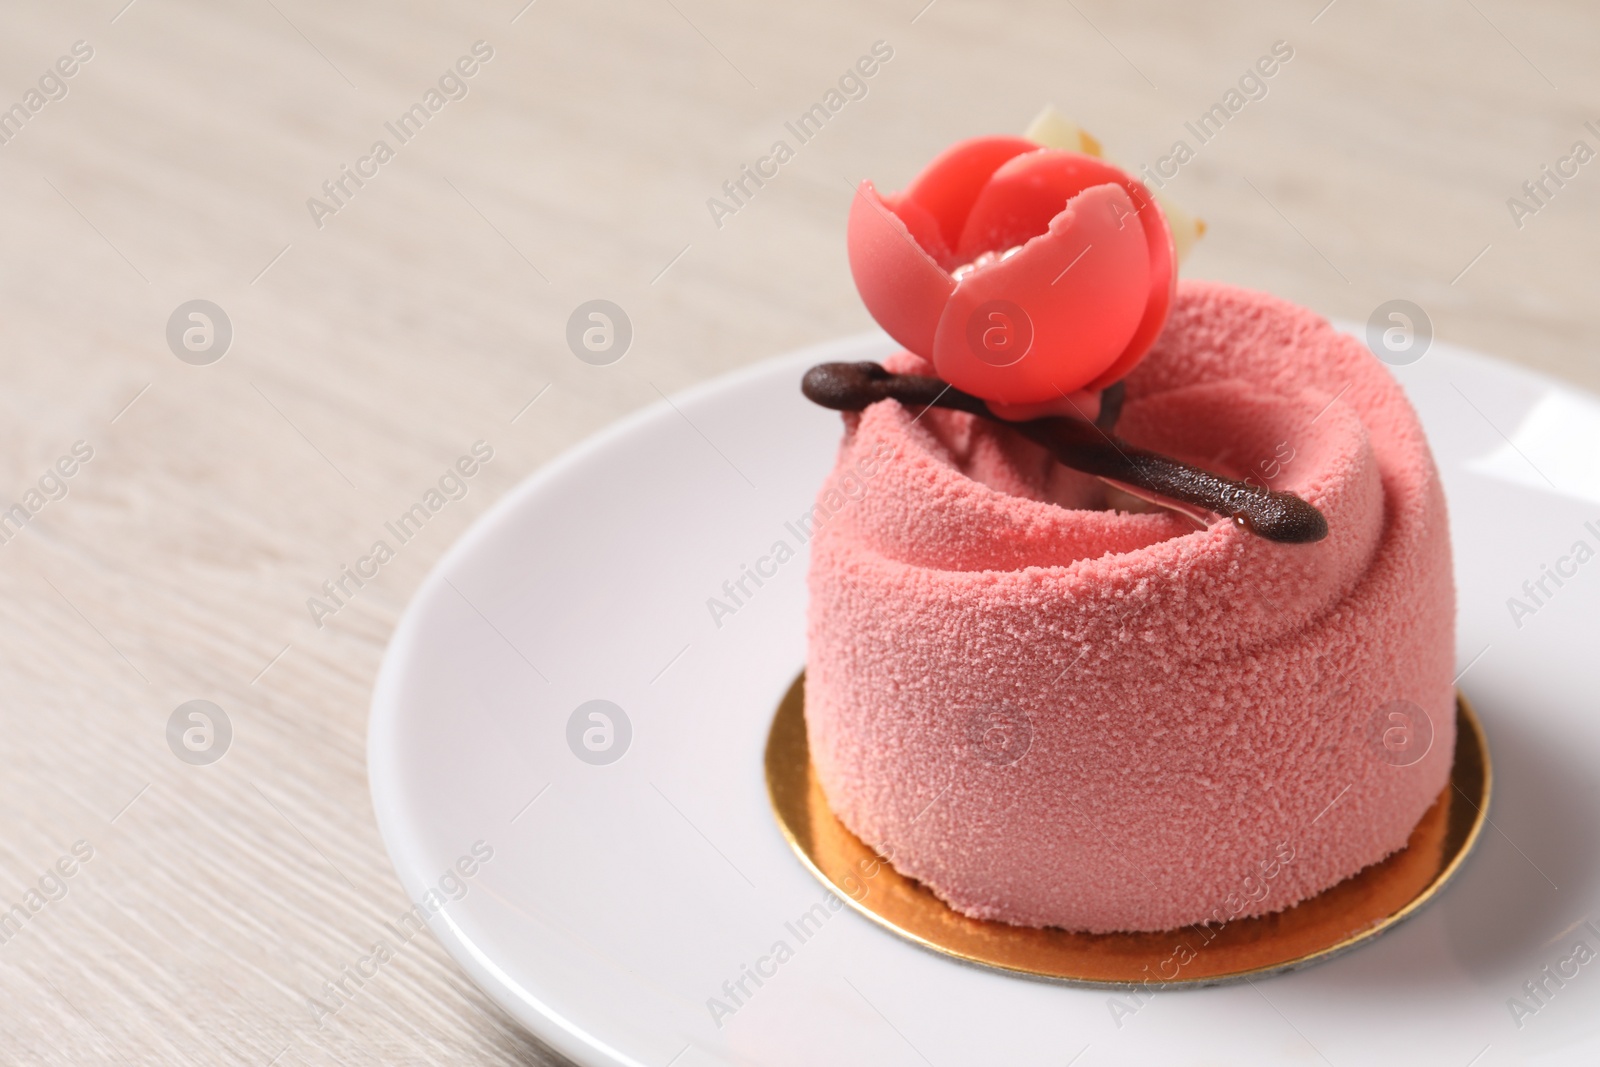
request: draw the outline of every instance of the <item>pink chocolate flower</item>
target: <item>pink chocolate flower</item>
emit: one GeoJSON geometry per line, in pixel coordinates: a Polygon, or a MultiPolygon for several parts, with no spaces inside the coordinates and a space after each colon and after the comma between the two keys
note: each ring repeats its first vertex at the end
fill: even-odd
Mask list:
{"type": "Polygon", "coordinates": [[[932,362],[939,376],[1000,406],[1057,403],[1070,394],[1111,384],[1129,373],[1158,337],[1172,303],[1177,265],[1168,224],[1145,185],[1095,157],[1047,148],[1017,137],[983,137],[960,142],[943,152],[901,193],[884,196],[863,180],[854,200],[847,229],[851,272],[869,312],[896,341],[932,362]]]}

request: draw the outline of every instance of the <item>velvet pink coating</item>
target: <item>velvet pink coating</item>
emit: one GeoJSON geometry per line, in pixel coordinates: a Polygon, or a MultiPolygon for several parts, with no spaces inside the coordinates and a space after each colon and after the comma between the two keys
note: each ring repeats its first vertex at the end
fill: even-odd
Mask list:
{"type": "MultiPolygon", "coordinates": [[[[1382,363],[1318,316],[1274,297],[1213,283],[1184,281],[1160,340],[1131,376],[1119,433],[1133,443],[1300,494],[1324,511],[1332,532],[1322,543],[1281,546],[1221,520],[1204,529],[1172,514],[1105,511],[1102,483],[1059,466],[1039,448],[995,424],[939,409],[916,415],[890,400],[848,417],[838,462],[820,497],[830,516],[812,539],[805,704],[811,757],[833,811],[855,833],[958,910],[974,917],[1092,932],[1166,929],[1274,912],[1314,895],[1396,851],[1447,783],[1454,747],[1454,593],[1445,505],[1437,472],[1415,413],[1382,363]],[[1369,723],[1400,699],[1421,706],[1435,734],[1425,757],[1406,767],[1384,760],[1369,723]]],[[[893,369],[929,373],[921,358],[902,353],[893,369]]]]}

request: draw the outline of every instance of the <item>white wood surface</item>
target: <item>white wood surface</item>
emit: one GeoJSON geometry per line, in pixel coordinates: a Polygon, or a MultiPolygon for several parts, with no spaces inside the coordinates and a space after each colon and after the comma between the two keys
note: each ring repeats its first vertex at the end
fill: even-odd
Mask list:
{"type": "Polygon", "coordinates": [[[385,642],[408,596],[451,541],[501,493],[569,445],[663,393],[792,348],[868,327],[844,264],[842,226],[852,183],[867,175],[895,189],[944,143],[981,132],[1017,130],[1052,100],[1129,165],[1152,161],[1280,38],[1295,56],[1167,188],[1212,227],[1185,272],[1273,290],[1331,315],[1363,321],[1381,301],[1405,296],[1426,308],[1439,335],[1597,388],[1600,162],[1588,164],[1518,229],[1505,201],[1600,123],[1599,15],[1591,5],[1473,0],[1183,4],[907,2],[747,4],[692,0],[317,4],[306,0],[15,0],[0,15],[0,108],[19,100],[80,39],[95,53],[0,151],[0,511],[19,501],[77,440],[94,454],[0,553],[0,911],[18,904],[80,839],[94,853],[0,950],[0,1061],[29,1064],[527,1064],[555,1062],[467,983],[430,937],[419,938],[321,1026],[307,1001],[367,951],[380,922],[407,907],[375,831],[363,765],[367,700],[385,642]],[[323,628],[313,625],[305,603],[477,439],[491,443],[495,458],[323,628]],[[895,55],[769,184],[718,229],[705,204],[880,39],[895,55]],[[305,204],[481,39],[494,57],[319,230],[305,204]],[[592,296],[622,304],[636,328],[627,358],[608,368],[579,363],[563,342],[567,315],[592,296]],[[197,296],[223,306],[235,330],[226,358],[207,367],[180,363],[163,338],[169,313],[197,296]],[[210,767],[180,763],[164,738],[172,709],[199,697],[224,707],[235,730],[228,754],[210,767]]]}

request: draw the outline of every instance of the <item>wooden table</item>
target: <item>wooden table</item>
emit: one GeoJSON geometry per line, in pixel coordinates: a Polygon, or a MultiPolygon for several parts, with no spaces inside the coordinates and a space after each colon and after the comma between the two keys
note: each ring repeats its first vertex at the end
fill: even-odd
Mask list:
{"type": "Polygon", "coordinates": [[[1507,203],[1580,140],[1600,148],[1599,12],[1573,0],[1529,8],[1497,0],[1301,3],[1016,5],[1003,18],[969,0],[741,5],[702,0],[314,4],[306,0],[107,0],[54,4],[11,4],[0,37],[0,108],[18,102],[0,152],[3,355],[0,509],[22,504],[1,548],[0,908],[23,907],[0,949],[0,1057],[19,1064],[554,1063],[468,982],[430,937],[418,938],[341,1012],[319,1021],[308,1000],[366,952],[380,921],[407,906],[375,830],[363,764],[368,697],[385,643],[406,600],[452,539],[513,484],[589,433],[670,391],[786,350],[869,327],[843,261],[842,225],[852,184],[867,175],[894,189],[953,138],[1018,129],[1052,100],[1130,165],[1155,162],[1279,40],[1294,56],[1180,169],[1167,191],[1212,227],[1185,272],[1257,286],[1356,322],[1393,297],[1421,304],[1439,336],[1598,387],[1591,349],[1600,327],[1600,163],[1588,163],[1521,213],[1507,203]],[[495,450],[468,488],[329,616],[306,606],[476,440],[495,450]],[[730,214],[707,206],[880,40],[894,53],[828,123],[730,214]],[[591,297],[621,304],[636,332],[626,359],[606,367],[580,362],[564,341],[568,314],[591,297]],[[197,698],[223,708],[233,733],[224,758],[204,766],[178,759],[167,735],[175,708],[197,698]],[[224,358],[185,313],[169,347],[168,317],[194,298],[220,306],[233,330],[224,358]]]}

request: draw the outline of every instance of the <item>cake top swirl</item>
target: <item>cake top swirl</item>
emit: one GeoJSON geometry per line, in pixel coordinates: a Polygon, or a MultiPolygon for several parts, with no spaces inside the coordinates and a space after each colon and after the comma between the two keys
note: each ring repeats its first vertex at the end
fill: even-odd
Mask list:
{"type": "MultiPolygon", "coordinates": [[[[1326,520],[1319,510],[1294,494],[1273,490],[1254,483],[1222,477],[1111,437],[1110,426],[1072,419],[1045,417],[1010,424],[1018,433],[1044,446],[1063,465],[1228,517],[1266,539],[1282,543],[1304,543],[1322,540],[1329,533],[1326,520]]],[[[810,368],[802,382],[802,391],[811,401],[834,410],[859,411],[880,400],[892,399],[909,406],[940,407],[994,419],[980,398],[956,389],[938,378],[890,372],[877,363],[828,363],[810,368]]]]}

